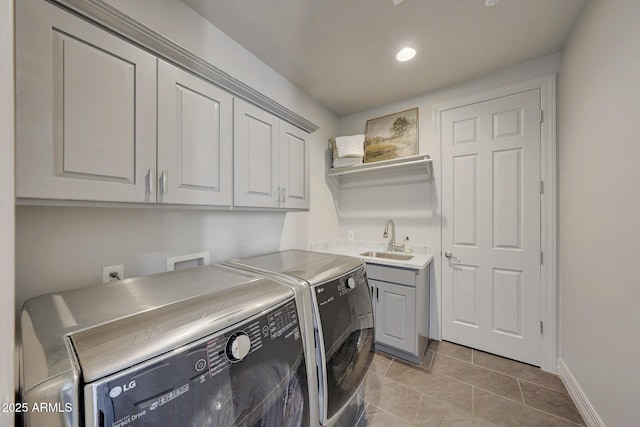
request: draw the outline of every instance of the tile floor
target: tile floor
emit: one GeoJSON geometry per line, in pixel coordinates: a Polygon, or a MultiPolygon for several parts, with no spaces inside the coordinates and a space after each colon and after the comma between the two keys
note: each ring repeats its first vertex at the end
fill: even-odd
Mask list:
{"type": "Polygon", "coordinates": [[[447,426],[585,426],[584,422],[559,378],[532,366],[447,342],[431,341],[420,366],[414,365],[377,351],[367,378],[365,396],[367,407],[357,427],[447,426]]]}

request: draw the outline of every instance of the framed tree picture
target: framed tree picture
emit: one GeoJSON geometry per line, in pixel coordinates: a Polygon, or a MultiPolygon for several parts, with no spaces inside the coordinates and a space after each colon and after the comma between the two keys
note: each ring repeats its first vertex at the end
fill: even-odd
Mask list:
{"type": "Polygon", "coordinates": [[[418,107],[408,110],[369,120],[366,125],[365,150],[364,163],[394,159],[418,154],[418,107]]]}

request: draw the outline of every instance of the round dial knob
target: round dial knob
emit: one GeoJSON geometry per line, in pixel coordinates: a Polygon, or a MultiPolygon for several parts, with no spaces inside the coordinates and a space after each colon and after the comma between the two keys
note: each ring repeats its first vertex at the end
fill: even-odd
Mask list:
{"type": "Polygon", "coordinates": [[[240,331],[235,333],[230,336],[227,343],[226,352],[228,359],[232,362],[236,362],[240,361],[246,357],[250,350],[251,342],[249,336],[245,333],[240,331]]]}
{"type": "Polygon", "coordinates": [[[352,277],[351,277],[347,279],[346,283],[346,287],[349,289],[354,289],[356,285],[356,282],[354,278],[352,277]]]}

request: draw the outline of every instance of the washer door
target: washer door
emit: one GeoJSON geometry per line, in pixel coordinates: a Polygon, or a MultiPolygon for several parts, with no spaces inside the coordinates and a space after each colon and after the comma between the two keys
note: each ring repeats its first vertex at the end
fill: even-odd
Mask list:
{"type": "Polygon", "coordinates": [[[326,423],[349,401],[364,379],[373,358],[374,344],[374,328],[373,311],[364,268],[359,268],[349,274],[313,287],[314,302],[319,316],[317,334],[323,350],[323,362],[320,371],[323,378],[319,379],[324,387],[320,390],[321,408],[321,423],[326,423]]]}

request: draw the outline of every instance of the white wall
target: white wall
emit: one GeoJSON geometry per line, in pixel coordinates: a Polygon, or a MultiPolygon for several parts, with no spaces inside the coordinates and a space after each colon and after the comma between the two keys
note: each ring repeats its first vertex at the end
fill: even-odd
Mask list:
{"type": "MultiPolygon", "coordinates": [[[[343,135],[365,133],[366,120],[416,107],[419,107],[419,152],[430,154],[434,160],[435,177],[439,174],[440,146],[435,139],[433,110],[436,105],[493,89],[560,71],[561,54],[558,53],[507,68],[475,80],[352,115],[340,118],[338,124],[338,134],[343,135]]],[[[437,240],[440,231],[431,229],[432,211],[438,204],[439,197],[437,191],[439,184],[436,180],[433,184],[412,187],[407,191],[402,186],[402,192],[408,192],[413,194],[399,195],[397,185],[382,189],[376,189],[376,197],[358,198],[350,203],[351,195],[358,197],[354,192],[349,192],[349,198],[339,193],[340,202],[340,235],[346,238],[346,229],[354,229],[357,238],[380,241],[388,209],[396,210],[400,220],[395,221],[398,229],[402,235],[409,234],[416,243],[431,244],[437,240]],[[351,220],[352,213],[359,211],[370,211],[370,207],[379,206],[387,200],[391,200],[391,206],[385,205],[385,209],[379,209],[380,216],[369,221],[359,221],[351,220]]]]}
{"type": "Polygon", "coordinates": [[[396,235],[401,236],[408,235],[414,243],[428,244],[434,248],[435,257],[431,288],[431,307],[430,338],[440,339],[439,324],[439,297],[435,282],[440,280],[440,265],[441,237],[438,218],[440,202],[440,183],[438,179],[440,172],[440,145],[436,138],[434,127],[434,108],[439,104],[475,95],[493,89],[551,74],[560,72],[561,54],[556,53],[497,71],[478,79],[430,93],[425,94],[339,119],[338,128],[339,135],[365,133],[366,120],[416,107],[419,107],[419,152],[432,155],[433,163],[434,179],[432,183],[414,182],[409,185],[366,186],[362,184],[357,188],[335,191],[339,207],[339,215],[340,237],[346,238],[348,230],[353,230],[357,239],[383,241],[382,235],[386,218],[393,218],[396,225],[396,235]]]}
{"type": "Polygon", "coordinates": [[[637,425],[640,414],[637,395],[640,376],[638,331],[640,327],[640,289],[638,275],[634,269],[638,262],[640,203],[640,146],[636,129],[640,112],[640,5],[637,0],[591,1],[573,32],[564,54],[561,99],[559,158],[560,196],[560,255],[563,305],[562,358],[602,420],[608,426],[637,425]]]}
{"type": "MultiPolygon", "coordinates": [[[[14,101],[13,32],[13,0],[1,0],[0,5],[0,48],[3,58],[0,62],[0,403],[13,402],[14,397],[14,229],[14,101]]],[[[12,413],[0,412],[0,426],[5,427],[13,426],[14,417],[12,413]]]]}
{"type": "Polygon", "coordinates": [[[212,262],[291,247],[306,248],[311,240],[337,237],[338,224],[331,194],[325,184],[325,167],[323,161],[327,138],[335,133],[336,117],[318,104],[269,67],[179,1],[175,0],[141,0],[137,1],[107,0],[110,4],[167,36],[233,76],[318,125],[320,129],[311,135],[311,212],[291,213],[221,211],[151,208],[95,208],[18,206],[16,220],[16,305],[20,305],[25,298],[39,294],[100,283],[102,266],[124,264],[126,277],[165,271],[165,257],[210,250],[212,262]]]}
{"type": "Polygon", "coordinates": [[[336,117],[327,110],[322,107],[275,71],[188,7],[179,0],[141,0],[134,2],[126,0],[105,0],[111,5],[170,38],[227,73],[318,125],[320,129],[311,135],[311,208],[309,214],[288,214],[285,219],[284,230],[281,234],[282,244],[281,248],[296,247],[307,247],[309,242],[322,238],[335,238],[338,222],[331,195],[325,183],[326,168],[324,162],[324,152],[328,138],[335,133],[336,117]]]}

